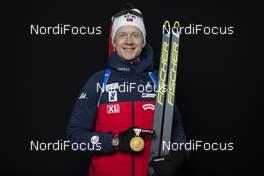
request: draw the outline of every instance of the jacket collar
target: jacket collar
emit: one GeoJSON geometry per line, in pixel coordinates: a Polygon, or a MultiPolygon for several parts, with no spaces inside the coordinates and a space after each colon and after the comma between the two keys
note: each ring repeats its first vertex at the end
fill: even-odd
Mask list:
{"type": "Polygon", "coordinates": [[[117,71],[125,74],[141,74],[145,72],[152,71],[154,66],[153,61],[153,52],[152,47],[148,44],[146,44],[146,45],[142,50],[140,57],[136,59],[133,61],[126,61],[115,52],[114,52],[109,59],[108,63],[108,67],[117,71]]]}

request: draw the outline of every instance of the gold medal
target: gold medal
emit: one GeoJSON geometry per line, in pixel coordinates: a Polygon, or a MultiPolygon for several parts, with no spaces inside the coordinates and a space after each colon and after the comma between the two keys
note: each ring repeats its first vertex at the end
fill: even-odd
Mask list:
{"type": "Polygon", "coordinates": [[[142,150],[143,150],[144,146],[144,141],[141,137],[137,136],[136,136],[132,138],[130,142],[130,146],[133,151],[138,152],[142,150]]]}
{"type": "Polygon", "coordinates": [[[132,138],[130,142],[130,146],[133,151],[138,152],[142,150],[143,150],[144,146],[144,141],[140,136],[141,129],[137,128],[134,128],[134,133],[135,131],[136,136],[132,138]]]}

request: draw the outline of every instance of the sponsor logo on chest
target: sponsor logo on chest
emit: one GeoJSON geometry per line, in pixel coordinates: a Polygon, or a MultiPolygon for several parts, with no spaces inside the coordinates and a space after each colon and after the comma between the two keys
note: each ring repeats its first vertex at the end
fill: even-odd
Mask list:
{"type": "Polygon", "coordinates": [[[146,104],[142,105],[143,110],[153,110],[154,112],[155,108],[155,105],[151,104],[146,104]]]}
{"type": "Polygon", "coordinates": [[[108,91],[108,101],[111,102],[116,102],[118,100],[117,95],[117,91],[108,91]]]}
{"type": "Polygon", "coordinates": [[[118,104],[110,104],[112,105],[107,105],[107,114],[120,113],[120,105],[118,104]]]}
{"type": "Polygon", "coordinates": [[[115,91],[113,90],[118,89],[119,85],[118,83],[113,83],[111,84],[107,84],[106,87],[106,91],[115,91]]]}
{"type": "Polygon", "coordinates": [[[155,98],[156,97],[156,93],[142,93],[141,96],[143,98],[155,98]]]}

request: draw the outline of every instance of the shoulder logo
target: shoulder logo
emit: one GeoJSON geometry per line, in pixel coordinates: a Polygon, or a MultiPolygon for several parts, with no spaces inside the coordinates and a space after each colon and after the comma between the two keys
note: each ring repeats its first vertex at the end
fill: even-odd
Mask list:
{"type": "Polygon", "coordinates": [[[81,93],[81,96],[80,94],[79,99],[85,99],[89,97],[86,97],[86,93],[81,93]]]}

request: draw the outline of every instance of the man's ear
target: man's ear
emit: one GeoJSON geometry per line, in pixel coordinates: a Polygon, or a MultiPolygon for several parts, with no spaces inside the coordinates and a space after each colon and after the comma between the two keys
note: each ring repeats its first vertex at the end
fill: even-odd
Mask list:
{"type": "Polygon", "coordinates": [[[113,52],[117,51],[116,50],[116,46],[115,42],[112,44],[113,48],[113,52]]]}

